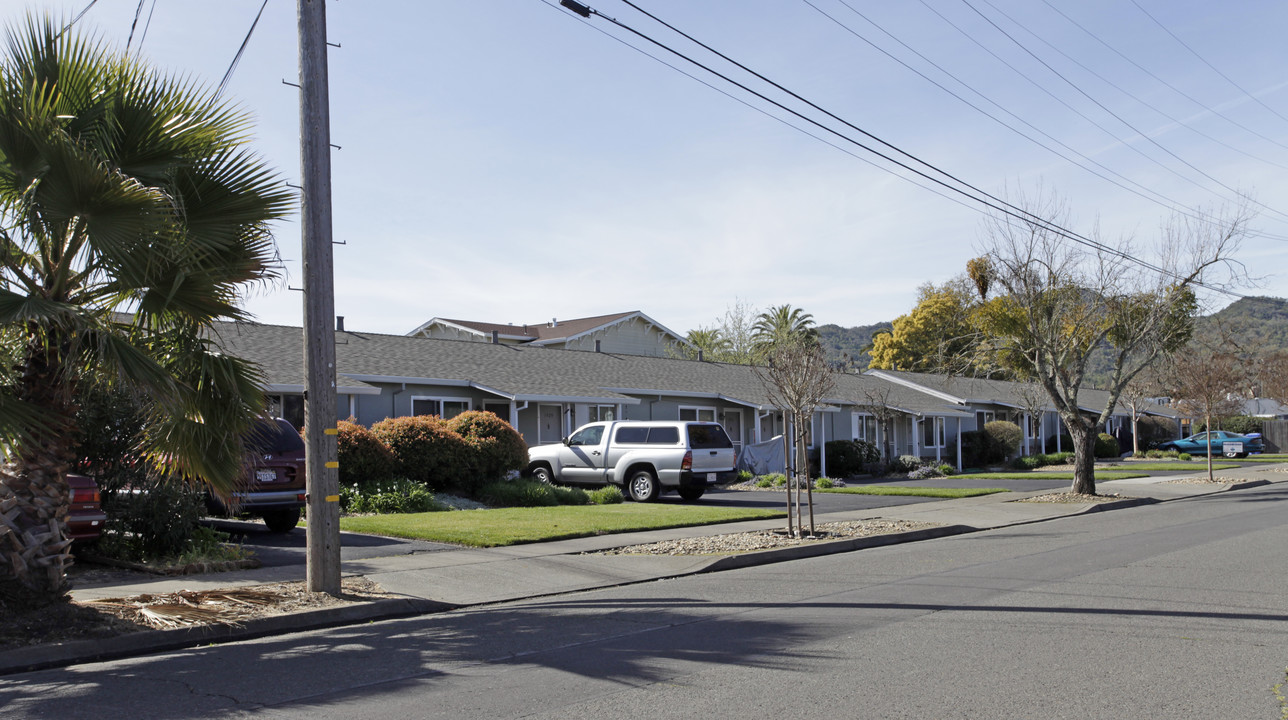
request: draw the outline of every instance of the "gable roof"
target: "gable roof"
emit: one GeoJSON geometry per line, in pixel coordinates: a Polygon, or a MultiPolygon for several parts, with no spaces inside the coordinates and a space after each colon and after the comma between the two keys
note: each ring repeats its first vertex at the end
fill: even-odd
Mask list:
{"type": "Polygon", "coordinates": [[[564,320],[554,319],[548,323],[517,325],[435,317],[410,332],[408,336],[415,336],[436,324],[443,325],[485,338],[496,332],[502,338],[540,345],[566,342],[595,331],[600,330],[637,318],[673,337],[679,342],[688,344],[683,337],[639,311],[629,311],[612,314],[564,320]]]}

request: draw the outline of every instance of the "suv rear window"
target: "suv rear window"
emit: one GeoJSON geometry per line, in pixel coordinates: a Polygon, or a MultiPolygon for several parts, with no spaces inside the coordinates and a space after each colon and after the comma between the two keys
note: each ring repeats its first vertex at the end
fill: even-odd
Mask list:
{"type": "Polygon", "coordinates": [[[300,451],[305,449],[303,440],[299,433],[288,421],[279,418],[275,420],[257,420],[247,438],[245,444],[252,451],[261,454],[279,454],[300,451]]]}
{"type": "Polygon", "coordinates": [[[715,424],[706,424],[702,425],[688,425],[689,447],[696,449],[714,449],[733,448],[732,443],[722,426],[715,424]]]}

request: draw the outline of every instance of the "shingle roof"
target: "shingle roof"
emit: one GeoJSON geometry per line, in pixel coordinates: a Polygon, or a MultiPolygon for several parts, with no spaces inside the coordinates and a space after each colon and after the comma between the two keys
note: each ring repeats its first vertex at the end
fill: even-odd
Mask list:
{"type": "MultiPolygon", "coordinates": [[[[339,383],[352,385],[375,382],[426,382],[437,380],[471,384],[519,401],[545,399],[618,402],[639,402],[638,396],[650,394],[718,398],[765,409],[773,405],[761,381],[748,366],[680,359],[567,350],[525,345],[510,345],[355,332],[336,332],[336,354],[339,383]]],[[[217,327],[217,335],[229,352],[259,363],[270,384],[281,386],[303,385],[303,330],[298,327],[225,322],[217,327]]],[[[863,405],[882,392],[889,406],[917,414],[961,414],[960,410],[926,393],[862,375],[838,374],[830,402],[863,405]]]]}
{"type": "Polygon", "coordinates": [[[521,325],[494,323],[459,319],[435,318],[408,334],[415,334],[436,321],[450,324],[475,331],[484,336],[490,336],[494,331],[502,336],[528,338],[532,341],[543,342],[557,341],[585,333],[634,315],[641,315],[640,311],[629,311],[613,314],[521,325]]]}

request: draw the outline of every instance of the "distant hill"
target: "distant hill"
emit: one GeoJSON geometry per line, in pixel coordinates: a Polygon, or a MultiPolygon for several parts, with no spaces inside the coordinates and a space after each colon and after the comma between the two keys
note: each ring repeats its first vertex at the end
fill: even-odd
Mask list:
{"type": "Polygon", "coordinates": [[[876,333],[891,330],[893,325],[889,322],[881,322],[873,325],[844,328],[835,324],[828,324],[817,326],[820,341],[825,350],[828,362],[832,364],[863,370],[867,369],[870,361],[868,350],[876,333]]]}
{"type": "Polygon", "coordinates": [[[1196,336],[1212,340],[1228,337],[1245,349],[1261,352],[1288,349],[1288,300],[1270,297],[1251,297],[1240,299],[1212,315],[1200,318],[1196,326],[1196,336]]]}

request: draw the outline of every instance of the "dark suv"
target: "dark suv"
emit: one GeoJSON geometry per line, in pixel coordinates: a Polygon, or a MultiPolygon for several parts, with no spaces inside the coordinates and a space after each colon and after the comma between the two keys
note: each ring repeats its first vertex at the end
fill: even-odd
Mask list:
{"type": "Polygon", "coordinates": [[[242,484],[233,494],[229,502],[225,503],[213,495],[209,495],[208,508],[213,514],[246,514],[262,516],[270,531],[280,533],[289,532],[297,525],[306,502],[305,445],[298,431],[286,419],[258,420],[244,443],[252,461],[242,484]]]}

